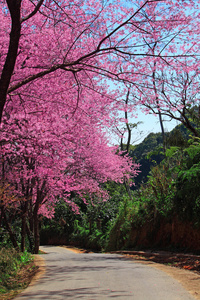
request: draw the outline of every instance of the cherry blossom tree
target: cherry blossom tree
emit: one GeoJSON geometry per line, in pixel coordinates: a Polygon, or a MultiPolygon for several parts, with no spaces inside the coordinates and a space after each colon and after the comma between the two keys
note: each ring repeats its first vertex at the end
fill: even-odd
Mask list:
{"type": "MultiPolygon", "coordinates": [[[[35,243],[33,252],[37,253],[39,248],[39,215],[53,217],[54,207],[58,197],[63,197],[68,204],[78,213],[78,208],[74,203],[70,196],[72,192],[81,196],[84,201],[85,195],[96,194],[99,199],[105,200],[108,196],[105,191],[101,189],[101,184],[109,180],[122,183],[124,179],[137,174],[137,167],[129,158],[116,154],[117,148],[109,147],[104,128],[109,122],[109,116],[113,99],[110,100],[109,108],[107,108],[100,89],[99,93],[79,91],[79,102],[77,108],[77,96],[71,87],[67,90],[68,100],[68,105],[64,106],[60,98],[64,94],[52,95],[48,103],[41,99],[38,111],[34,101],[29,101],[29,106],[21,110],[14,108],[11,102],[7,106],[7,113],[1,128],[2,139],[1,148],[2,159],[1,164],[1,177],[13,187],[18,200],[16,207],[20,211],[22,224],[22,237],[21,250],[24,250],[25,233],[32,233],[35,243]]],[[[2,207],[5,211],[11,202],[8,198],[6,203],[2,203],[2,207]]],[[[18,99],[19,103],[24,95],[22,93],[18,99]]],[[[49,79],[48,85],[53,84],[49,79]]]]}
{"type": "MultiPolygon", "coordinates": [[[[158,57],[159,63],[165,60],[172,62],[174,57],[182,53],[178,44],[174,47],[177,36],[182,37],[191,31],[191,23],[198,22],[195,14],[188,16],[187,12],[192,6],[194,11],[199,1],[154,0],[138,1],[128,1],[125,6],[122,1],[104,3],[100,1],[74,1],[69,3],[65,1],[58,2],[53,0],[49,1],[42,0],[26,1],[1,0],[1,6],[0,15],[2,20],[0,29],[1,33],[0,66],[1,75],[0,82],[0,119],[6,102],[13,99],[22,92],[26,91],[28,87],[40,84],[40,89],[46,89],[46,81],[54,76],[54,78],[65,77],[67,82],[70,74],[74,75],[71,84],[82,84],[82,74],[86,74],[91,80],[90,87],[94,88],[93,78],[99,76],[113,79],[130,81],[133,83],[137,81],[138,74],[145,73],[146,66],[135,60],[137,56],[148,62],[152,62],[152,58],[158,57]],[[146,42],[150,35],[159,45],[159,51],[153,54],[146,42]]],[[[193,47],[189,47],[187,55],[194,54],[193,47]]],[[[54,85],[54,90],[60,87],[54,85]]],[[[64,98],[63,102],[68,100],[64,98]]]]}
{"type": "MultiPolygon", "coordinates": [[[[115,47],[116,43],[112,42],[112,37],[115,36],[115,41],[118,39],[120,29],[124,27],[149,1],[145,1],[140,8],[130,14],[129,18],[124,20],[124,11],[119,18],[114,18],[110,4],[106,7],[99,1],[94,3],[91,1],[75,1],[69,3],[65,1],[58,2],[54,1],[24,1],[2,0],[0,14],[3,21],[1,25],[1,35],[2,39],[1,54],[0,104],[1,104],[0,116],[1,118],[8,94],[10,95],[21,87],[25,87],[32,82],[49,74],[56,73],[57,77],[65,75],[68,79],[68,73],[73,73],[75,82],[78,80],[76,74],[81,71],[86,72],[99,70],[99,72],[114,74],[115,70],[111,71],[101,67],[102,63],[98,63],[99,59],[103,61],[102,55],[109,57],[111,51],[118,51],[115,47]],[[107,23],[111,23],[110,27],[109,29],[107,23]]],[[[111,7],[118,10],[118,6],[111,7]]]]}

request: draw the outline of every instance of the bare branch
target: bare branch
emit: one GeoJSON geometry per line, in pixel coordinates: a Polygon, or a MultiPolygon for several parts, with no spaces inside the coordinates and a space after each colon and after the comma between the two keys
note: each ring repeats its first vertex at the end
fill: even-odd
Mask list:
{"type": "Polygon", "coordinates": [[[130,22],[130,20],[134,18],[146,5],[146,4],[151,2],[162,1],[160,0],[151,1],[147,0],[148,1],[145,1],[143,5],[138,9],[137,9],[135,13],[124,22],[118,26],[105,37],[100,41],[98,47],[97,45],[97,50],[100,50],[101,45],[110,37],[121,28],[130,22]]]}
{"type": "Polygon", "coordinates": [[[39,0],[38,4],[37,4],[32,12],[27,16],[21,19],[21,23],[24,23],[22,22],[26,21],[35,15],[39,10],[44,1],[45,0],[39,0]]]}

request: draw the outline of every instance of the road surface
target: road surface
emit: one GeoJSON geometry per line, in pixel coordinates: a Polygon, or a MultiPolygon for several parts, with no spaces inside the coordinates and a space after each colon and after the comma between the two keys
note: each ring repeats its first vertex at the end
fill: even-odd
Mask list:
{"type": "Polygon", "coordinates": [[[45,246],[40,248],[47,253],[43,255],[45,261],[46,269],[45,273],[34,285],[29,287],[14,299],[18,300],[51,299],[55,300],[60,299],[83,299],[90,300],[94,299],[141,300],[195,300],[179,283],[164,272],[149,266],[133,261],[129,260],[125,257],[115,254],[83,253],[76,253],[61,247],[45,246]]]}

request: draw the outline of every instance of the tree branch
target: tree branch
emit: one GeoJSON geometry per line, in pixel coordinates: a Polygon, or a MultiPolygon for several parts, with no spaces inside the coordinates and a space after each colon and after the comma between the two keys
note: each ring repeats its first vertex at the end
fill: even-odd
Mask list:
{"type": "Polygon", "coordinates": [[[39,10],[44,1],[45,0],[39,0],[38,4],[36,5],[34,10],[27,16],[23,18],[22,18],[20,22],[23,23],[25,21],[26,21],[35,15],[39,10]]]}

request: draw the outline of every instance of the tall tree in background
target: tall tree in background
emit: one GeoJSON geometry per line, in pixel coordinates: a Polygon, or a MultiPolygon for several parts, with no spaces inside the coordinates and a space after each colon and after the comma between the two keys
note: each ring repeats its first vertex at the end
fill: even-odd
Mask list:
{"type": "MultiPolygon", "coordinates": [[[[157,74],[156,82],[157,86],[158,96],[161,104],[159,110],[160,114],[167,117],[172,120],[176,120],[184,125],[194,136],[199,137],[200,134],[198,130],[196,125],[199,124],[200,117],[199,108],[200,105],[199,100],[200,91],[199,88],[199,70],[198,69],[190,71],[183,70],[183,71],[172,70],[170,73],[166,72],[162,72],[162,74],[157,74]]],[[[158,114],[158,112],[155,104],[145,101],[143,104],[148,110],[154,114],[158,114]]]]}

